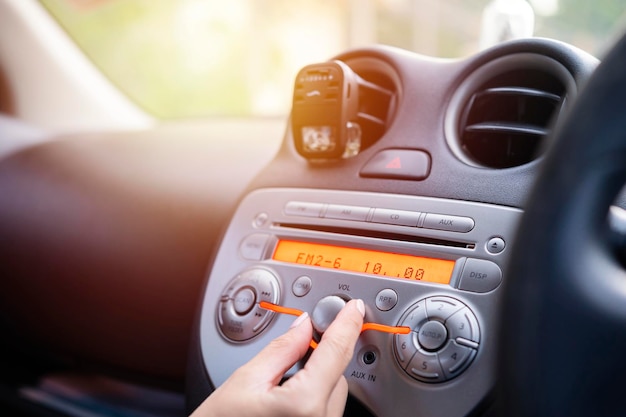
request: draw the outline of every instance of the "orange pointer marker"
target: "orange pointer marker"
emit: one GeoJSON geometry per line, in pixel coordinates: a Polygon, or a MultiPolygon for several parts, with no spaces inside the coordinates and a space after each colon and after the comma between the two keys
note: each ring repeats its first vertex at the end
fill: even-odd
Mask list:
{"type": "MultiPolygon", "coordinates": [[[[391,326],[375,323],[364,323],[361,329],[361,332],[372,330],[393,334],[408,334],[412,330],[407,326],[391,326]]],[[[283,314],[287,314],[296,316],[300,316],[303,312],[302,310],[278,305],[264,301],[262,301],[258,304],[261,308],[283,314]]],[[[314,349],[317,347],[318,343],[312,340],[310,346],[314,349]]]]}

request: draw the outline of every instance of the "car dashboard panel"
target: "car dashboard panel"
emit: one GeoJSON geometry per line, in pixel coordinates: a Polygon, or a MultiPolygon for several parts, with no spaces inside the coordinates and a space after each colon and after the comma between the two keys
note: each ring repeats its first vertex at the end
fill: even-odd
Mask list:
{"type": "Polygon", "coordinates": [[[378,415],[385,415],[386,409],[403,416],[418,406],[423,415],[460,415],[475,406],[491,388],[496,344],[496,304],[506,258],[505,242],[510,241],[521,213],[519,209],[479,203],[375,193],[280,188],[255,190],[245,198],[234,217],[217,256],[206,292],[200,323],[200,337],[203,359],[212,381],[219,385],[238,367],[242,365],[271,340],[286,331],[294,318],[263,308],[263,301],[308,312],[313,316],[331,314],[333,300],[359,298],[366,302],[366,322],[392,326],[410,326],[409,334],[393,334],[377,331],[363,331],[355,349],[355,356],[345,372],[353,393],[378,415]]]}
{"type": "MultiPolygon", "coordinates": [[[[545,140],[598,62],[582,51],[552,40],[532,39],[506,43],[460,61],[434,59],[398,49],[380,47],[352,50],[333,58],[342,65],[305,68],[303,78],[297,78],[294,87],[294,111],[278,155],[253,179],[230,222],[209,270],[191,350],[187,379],[190,410],[271,340],[285,331],[293,319],[280,308],[307,311],[313,318],[317,342],[328,322],[347,300],[360,297],[366,304],[365,320],[384,330],[363,331],[346,374],[352,396],[374,415],[461,416],[484,410],[494,389],[498,330],[498,306],[510,250],[529,190],[541,165],[541,155],[550,145],[545,140]],[[359,76],[359,96],[351,116],[362,132],[360,149],[347,155],[335,151],[316,156],[303,151],[302,109],[304,97],[321,97],[326,91],[307,88],[305,81],[328,81],[327,76],[344,65],[359,76]]],[[[324,87],[336,89],[323,100],[349,99],[350,88],[328,82],[324,87]]],[[[304,364],[299,362],[286,375],[291,375],[304,364]]]]}
{"type": "Polygon", "coordinates": [[[11,390],[56,369],[94,371],[184,392],[190,412],[237,368],[288,327],[294,313],[306,311],[316,319],[316,342],[334,313],[350,298],[365,300],[367,328],[361,334],[354,357],[345,373],[351,390],[346,415],[380,415],[461,416],[488,410],[495,382],[499,305],[517,227],[532,185],[542,166],[542,154],[551,144],[546,140],[599,62],[595,58],[567,44],[545,39],[529,39],[504,43],[464,59],[437,59],[390,47],[378,46],[347,51],[324,63],[311,63],[294,82],[294,108],[286,124],[265,121],[166,123],[146,131],[84,134],[45,140],[31,132],[20,146],[5,146],[0,164],[1,292],[4,371],[11,390]],[[317,124],[309,103],[328,105],[342,116],[317,124]],[[327,148],[323,141],[335,131],[324,126],[332,122],[340,139],[327,148]],[[325,78],[334,71],[343,71],[342,83],[325,78]],[[361,137],[357,148],[352,140],[356,131],[361,137]]]}

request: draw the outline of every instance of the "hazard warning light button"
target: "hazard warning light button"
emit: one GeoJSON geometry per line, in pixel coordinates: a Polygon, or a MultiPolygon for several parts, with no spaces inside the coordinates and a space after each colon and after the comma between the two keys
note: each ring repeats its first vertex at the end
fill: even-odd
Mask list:
{"type": "Polygon", "coordinates": [[[430,171],[431,161],[429,154],[423,151],[403,149],[387,149],[379,152],[370,159],[361,170],[360,175],[364,177],[415,180],[422,180],[428,177],[430,171]]]}

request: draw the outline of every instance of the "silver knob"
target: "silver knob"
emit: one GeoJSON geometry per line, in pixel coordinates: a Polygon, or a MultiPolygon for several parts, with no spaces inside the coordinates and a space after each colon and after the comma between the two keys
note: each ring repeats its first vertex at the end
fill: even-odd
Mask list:
{"type": "Polygon", "coordinates": [[[343,308],[346,304],[345,300],[335,295],[322,298],[317,304],[313,310],[311,318],[314,329],[321,334],[325,332],[337,315],[343,308]]]}

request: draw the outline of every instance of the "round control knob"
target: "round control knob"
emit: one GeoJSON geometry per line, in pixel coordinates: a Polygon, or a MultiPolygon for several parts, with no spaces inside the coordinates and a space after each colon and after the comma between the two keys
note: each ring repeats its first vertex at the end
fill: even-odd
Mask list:
{"type": "Polygon", "coordinates": [[[256,299],[256,295],[254,291],[249,287],[244,287],[237,291],[233,298],[233,305],[235,312],[239,315],[245,315],[254,307],[256,299]]]}
{"type": "Polygon", "coordinates": [[[421,347],[427,350],[432,351],[437,350],[443,346],[447,340],[447,329],[442,323],[436,320],[430,320],[421,326],[418,333],[418,341],[421,347]]]}
{"type": "Polygon", "coordinates": [[[274,316],[274,312],[261,308],[259,304],[262,301],[277,304],[280,298],[280,288],[277,276],[268,269],[257,267],[243,271],[232,280],[221,295],[217,310],[217,325],[223,336],[230,341],[241,342],[248,340],[260,334],[268,325],[274,316]]]}
{"type": "Polygon", "coordinates": [[[469,366],[477,354],[480,344],[480,330],[478,320],[470,308],[459,300],[448,296],[432,296],[420,300],[411,306],[403,315],[397,325],[410,327],[412,331],[408,334],[397,334],[394,338],[394,348],[396,361],[408,375],[417,380],[429,383],[436,383],[448,381],[462,374],[469,366]]]}
{"type": "Polygon", "coordinates": [[[337,315],[343,308],[346,304],[345,300],[337,296],[328,296],[321,299],[314,308],[311,318],[314,329],[321,334],[325,332],[337,315]]]}

